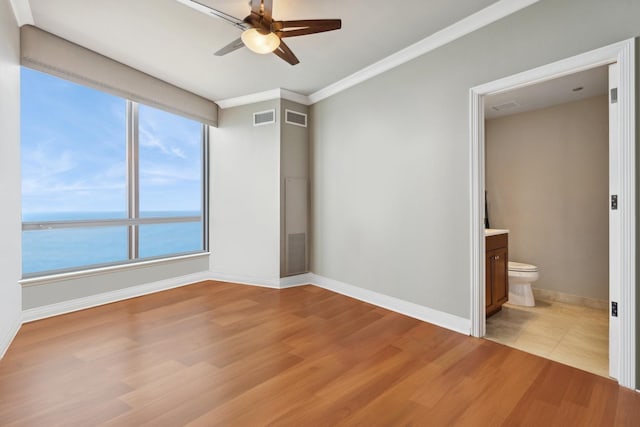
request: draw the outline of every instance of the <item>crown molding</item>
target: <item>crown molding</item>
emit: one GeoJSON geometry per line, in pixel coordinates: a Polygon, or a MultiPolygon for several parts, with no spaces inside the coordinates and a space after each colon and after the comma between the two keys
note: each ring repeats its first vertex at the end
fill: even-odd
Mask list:
{"type": "Polygon", "coordinates": [[[246,105],[269,100],[278,99],[280,98],[280,89],[275,89],[266,91],[237,97],[214,101],[218,106],[223,109],[246,105]]]}
{"type": "Polygon", "coordinates": [[[376,76],[427,53],[522,9],[535,3],[540,0],[501,0],[411,45],[324,88],[310,95],[309,98],[312,104],[320,101],[376,76]]]}
{"type": "Polygon", "coordinates": [[[35,25],[33,16],[30,5],[29,0],[9,0],[14,13],[18,26],[20,27],[24,25],[35,25]]]}
{"type": "Polygon", "coordinates": [[[280,89],[281,94],[281,98],[304,105],[308,106],[312,104],[308,96],[300,94],[299,93],[284,89],[280,89]]]}
{"type": "Polygon", "coordinates": [[[270,90],[247,95],[215,101],[218,106],[223,109],[252,104],[264,101],[278,99],[285,99],[305,105],[310,105],[311,103],[309,97],[286,89],[279,88],[270,90]]]}
{"type": "MultiPolygon", "coordinates": [[[[216,101],[217,105],[223,109],[275,99],[285,99],[305,105],[310,105],[329,97],[387,71],[468,34],[539,1],[540,0],[501,0],[406,48],[356,72],[347,77],[319,90],[308,96],[280,88],[233,98],[216,101]]],[[[9,0],[19,26],[28,25],[35,25],[30,5],[29,0],[9,0]]],[[[193,2],[185,0],[178,0],[179,2],[193,6],[193,2]]]]}
{"type": "Polygon", "coordinates": [[[284,89],[275,89],[263,92],[222,100],[216,102],[220,108],[227,108],[280,98],[286,99],[306,105],[311,105],[401,65],[475,31],[496,21],[538,2],[540,0],[501,0],[397,52],[342,79],[319,90],[308,96],[284,89]]]}

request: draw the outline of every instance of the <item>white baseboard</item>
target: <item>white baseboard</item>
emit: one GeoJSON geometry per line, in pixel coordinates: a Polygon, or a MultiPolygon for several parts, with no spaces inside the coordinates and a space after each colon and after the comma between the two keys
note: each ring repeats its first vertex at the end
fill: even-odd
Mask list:
{"type": "Polygon", "coordinates": [[[280,278],[279,283],[279,287],[282,289],[300,286],[309,284],[313,284],[313,273],[306,273],[302,274],[280,278]]]}
{"type": "Polygon", "coordinates": [[[383,308],[439,326],[467,335],[471,333],[471,320],[433,309],[410,302],[355,286],[314,274],[312,274],[312,284],[383,308]]]}
{"type": "Polygon", "coordinates": [[[236,275],[217,272],[210,272],[209,277],[210,280],[214,280],[246,285],[272,288],[277,289],[281,289],[299,286],[307,284],[311,284],[312,274],[308,273],[280,278],[262,278],[251,276],[236,275]]]}
{"type": "Polygon", "coordinates": [[[609,301],[579,296],[560,292],[551,290],[546,290],[533,287],[532,290],[535,298],[540,300],[555,301],[568,304],[587,307],[607,311],[609,306],[609,301]]]}
{"type": "Polygon", "coordinates": [[[18,332],[22,324],[22,316],[18,315],[14,320],[10,326],[10,328],[0,341],[0,359],[2,359],[18,332]]]}
{"type": "Polygon", "coordinates": [[[191,284],[210,279],[210,273],[207,271],[188,275],[122,289],[61,302],[25,310],[23,310],[22,321],[24,323],[98,306],[136,297],[161,291],[175,288],[191,284]]]}
{"type": "Polygon", "coordinates": [[[208,279],[213,280],[233,283],[247,285],[265,287],[278,289],[280,286],[280,278],[264,278],[252,276],[247,276],[223,273],[219,272],[211,271],[209,273],[208,279]]]}
{"type": "Polygon", "coordinates": [[[24,323],[97,306],[187,285],[205,280],[214,280],[247,285],[281,289],[310,284],[335,292],[393,311],[464,334],[469,335],[471,326],[470,320],[407,301],[348,284],[311,273],[281,278],[272,279],[233,275],[209,271],[194,274],[127,288],[119,290],[30,309],[23,311],[22,319],[24,323]]]}
{"type": "MultiPolygon", "coordinates": [[[[127,288],[110,292],[99,294],[34,308],[23,311],[20,324],[89,308],[157,292],[187,285],[206,280],[213,280],[278,289],[298,286],[310,283],[311,274],[307,274],[275,279],[258,278],[250,276],[242,276],[206,271],[198,273],[127,288]]],[[[13,337],[13,335],[7,338],[7,348],[13,337]]],[[[0,347],[1,350],[6,347],[0,347]]],[[[4,344],[3,340],[0,345],[4,344]]]]}

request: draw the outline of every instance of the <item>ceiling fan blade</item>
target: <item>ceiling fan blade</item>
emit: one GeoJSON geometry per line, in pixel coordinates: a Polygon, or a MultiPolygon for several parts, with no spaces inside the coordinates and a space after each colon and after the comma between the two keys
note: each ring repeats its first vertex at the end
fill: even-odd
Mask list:
{"type": "Polygon", "coordinates": [[[205,4],[195,0],[176,0],[192,8],[208,15],[213,16],[220,18],[239,29],[244,30],[250,28],[250,26],[242,20],[234,17],[216,9],[212,8],[205,4]]]}
{"type": "Polygon", "coordinates": [[[282,40],[279,46],[273,53],[285,61],[292,65],[295,65],[299,63],[298,59],[287,45],[282,40]]]}
{"type": "Polygon", "coordinates": [[[237,38],[239,39],[235,40],[222,48],[216,52],[215,52],[214,56],[222,56],[234,51],[240,48],[244,47],[244,43],[242,42],[241,38],[237,38]]]}
{"type": "Polygon", "coordinates": [[[308,20],[286,21],[276,21],[271,24],[272,31],[282,38],[299,36],[337,30],[341,28],[341,19],[320,19],[318,20],[308,20]]]}

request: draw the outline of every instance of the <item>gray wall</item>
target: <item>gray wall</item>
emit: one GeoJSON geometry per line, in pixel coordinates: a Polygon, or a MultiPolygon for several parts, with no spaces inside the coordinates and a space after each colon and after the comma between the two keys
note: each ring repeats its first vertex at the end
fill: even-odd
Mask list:
{"type": "Polygon", "coordinates": [[[21,311],[21,292],[18,282],[21,276],[21,255],[20,160],[20,147],[19,140],[20,122],[19,118],[20,104],[19,32],[9,0],[0,0],[0,194],[2,198],[2,209],[0,209],[0,287],[0,355],[2,355],[20,321],[21,311]]]}
{"type": "Polygon", "coordinates": [[[134,286],[148,284],[208,270],[209,256],[172,261],[167,261],[161,264],[137,267],[133,269],[99,274],[90,276],[23,287],[23,309],[28,309],[114,291],[134,286]]]}
{"type": "Polygon", "coordinates": [[[216,275],[261,283],[277,283],[279,278],[285,275],[285,178],[308,178],[308,128],[285,124],[285,109],[308,113],[308,107],[291,101],[277,99],[248,105],[223,109],[219,113],[219,128],[211,128],[211,234],[210,238],[212,255],[210,269],[216,275]],[[275,109],[276,123],[253,127],[253,113],[275,109]]]}
{"type": "Polygon", "coordinates": [[[211,230],[210,245],[212,254],[210,268],[215,273],[263,281],[270,281],[279,279],[280,229],[280,156],[279,99],[250,105],[224,109],[219,112],[219,128],[211,128],[211,211],[210,226],[211,230]],[[253,112],[276,109],[277,123],[257,127],[252,126],[253,112]]]}
{"type": "Polygon", "coordinates": [[[40,284],[31,284],[22,288],[22,309],[26,310],[76,299],[124,289],[135,286],[148,284],[201,272],[208,272],[209,262],[209,256],[171,261],[133,268],[128,268],[121,270],[107,271],[97,274],[51,282],[44,282],[40,284]]]}
{"type": "MultiPolygon", "coordinates": [[[[640,286],[636,286],[636,316],[637,320],[636,325],[636,389],[640,389],[640,286]]],[[[638,118],[640,113],[640,40],[636,38],[636,49],[635,56],[638,63],[636,71],[636,76],[635,83],[638,94],[636,101],[636,118],[638,118]]],[[[640,212],[640,153],[636,152],[636,215],[638,216],[640,212]]],[[[636,281],[640,284],[640,276],[637,266],[640,266],[640,217],[636,225],[636,281]]],[[[640,142],[640,120],[636,119],[636,138],[640,142]]],[[[635,148],[638,150],[638,143],[635,148]]]]}
{"type": "Polygon", "coordinates": [[[532,285],[541,289],[595,299],[608,300],[609,281],[608,224],[608,148],[608,96],[601,96],[487,121],[485,129],[486,187],[488,194],[489,217],[493,228],[509,229],[509,256],[511,260],[535,264],[540,268],[540,279],[532,285]]]}
{"type": "Polygon", "coordinates": [[[280,124],[281,133],[280,142],[280,157],[281,161],[280,168],[280,200],[281,218],[280,227],[281,231],[280,258],[280,273],[281,277],[287,276],[286,265],[286,241],[287,227],[295,231],[302,229],[306,222],[307,228],[307,240],[308,236],[308,201],[298,200],[289,200],[289,206],[301,203],[305,205],[304,217],[298,215],[294,218],[286,218],[286,212],[285,197],[300,197],[300,194],[286,194],[285,182],[286,178],[304,179],[309,180],[309,136],[308,127],[303,127],[286,123],[285,118],[286,109],[305,114],[308,120],[309,107],[282,98],[280,102],[281,107],[280,124]]]}
{"type": "Polygon", "coordinates": [[[470,310],[470,252],[469,88],[632,37],[640,35],[640,1],[564,0],[543,0],[538,3],[401,66],[320,102],[312,107],[313,206],[312,215],[313,224],[312,271],[323,276],[468,318],[470,310]]]}

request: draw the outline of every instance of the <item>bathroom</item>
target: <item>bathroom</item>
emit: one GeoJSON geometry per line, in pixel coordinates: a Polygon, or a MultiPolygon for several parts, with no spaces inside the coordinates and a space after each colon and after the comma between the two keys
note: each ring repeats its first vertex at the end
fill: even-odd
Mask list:
{"type": "Polygon", "coordinates": [[[608,69],[603,66],[510,92],[489,96],[485,101],[485,183],[489,228],[508,230],[509,300],[497,313],[486,319],[486,338],[604,376],[608,375],[609,229],[609,130],[608,69]]]}

